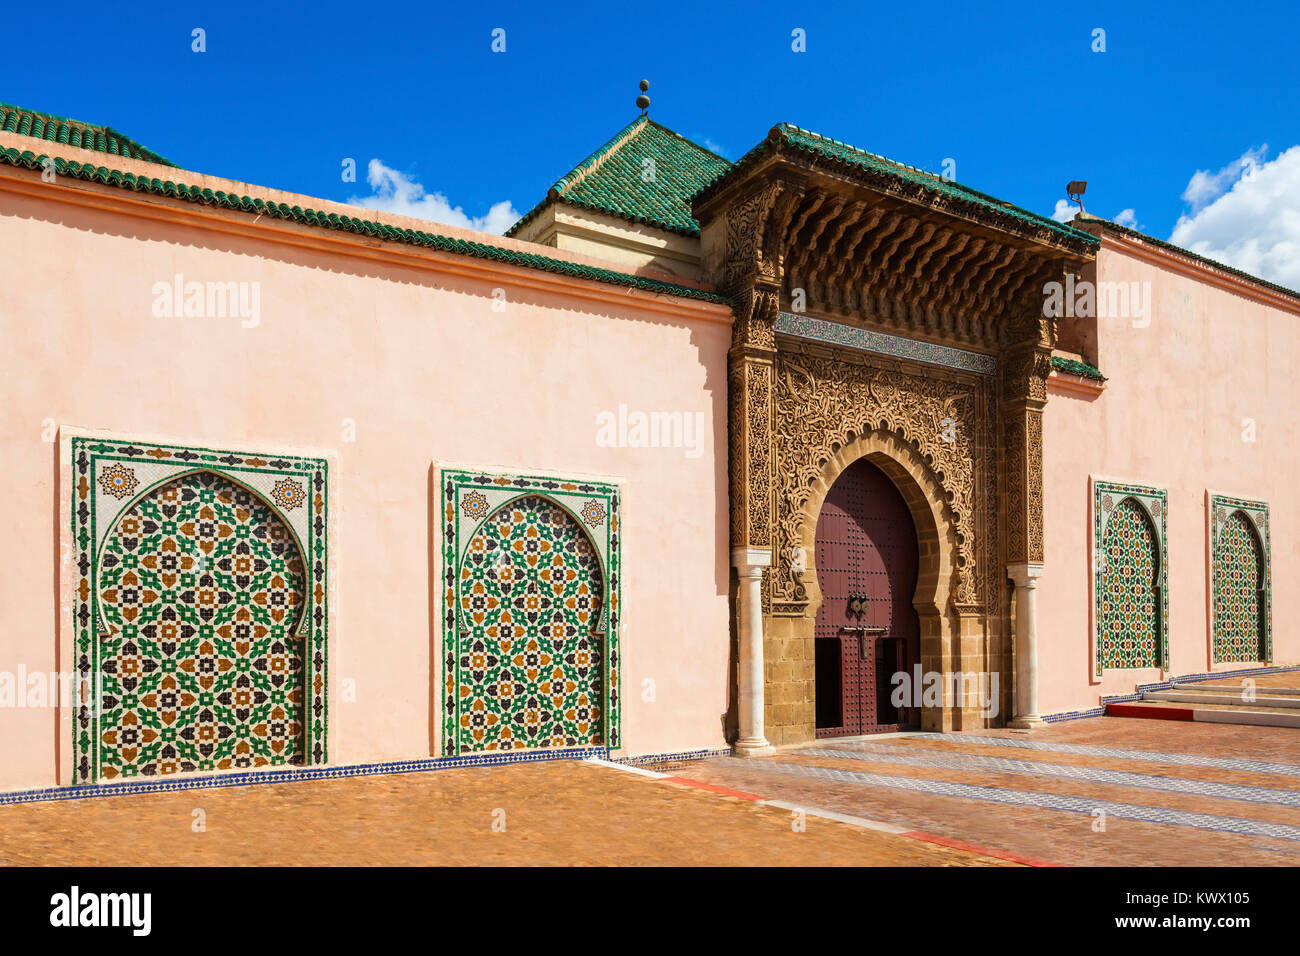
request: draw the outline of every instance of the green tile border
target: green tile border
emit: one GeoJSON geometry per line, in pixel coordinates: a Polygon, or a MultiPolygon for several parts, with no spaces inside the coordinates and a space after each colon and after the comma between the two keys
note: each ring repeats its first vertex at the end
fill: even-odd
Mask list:
{"type": "Polygon", "coordinates": [[[958,370],[986,376],[997,375],[997,360],[995,356],[864,328],[796,313],[780,312],[774,326],[776,332],[800,338],[958,370]]]}
{"type": "Polygon", "coordinates": [[[1149,244],[1169,253],[1186,258],[1211,269],[1220,271],[1289,298],[1300,300],[1300,292],[1267,280],[1224,263],[1204,256],[1190,250],[1131,228],[1110,221],[1093,219],[1087,222],[1098,223],[1103,233],[1108,231],[1149,244]]]}
{"type": "Polygon", "coordinates": [[[1103,665],[1100,628],[1102,607],[1101,577],[1098,567],[1106,521],[1106,513],[1103,508],[1103,498],[1110,496],[1116,505],[1127,498],[1135,498],[1155,527],[1159,550],[1158,554],[1161,598],[1160,619],[1160,659],[1157,666],[1168,671],[1170,662],[1169,639],[1168,546],[1167,542],[1168,491],[1161,487],[1093,479],[1091,500],[1093,524],[1092,554],[1090,563],[1093,597],[1093,629],[1092,642],[1095,661],[1095,677],[1101,678],[1105,669],[1112,669],[1103,665]]]}
{"type": "Polygon", "coordinates": [[[173,167],[177,165],[147,148],[114,128],[73,119],[12,104],[0,103],[0,130],[77,148],[130,158],[173,167]]]}
{"type": "Polygon", "coordinates": [[[1209,502],[1209,560],[1211,572],[1210,630],[1211,634],[1211,658],[1213,663],[1256,663],[1273,664],[1272,619],[1271,540],[1268,503],[1260,500],[1244,499],[1211,492],[1209,502]],[[1218,659],[1216,625],[1217,619],[1218,563],[1215,559],[1218,549],[1222,521],[1237,511],[1243,512],[1251,523],[1262,544],[1265,582],[1264,637],[1265,656],[1263,661],[1222,661],[1218,659]]]}
{"type": "MultiPolygon", "coordinates": [[[[544,272],[696,300],[729,305],[730,300],[713,292],[602,268],[565,261],[533,253],[508,249],[481,242],[388,225],[384,223],[228,193],[76,162],[53,157],[55,175],[88,182],[96,182],[130,191],[244,212],[254,216],[271,218],[449,253],[498,262],[544,272]]],[[[50,157],[12,148],[0,148],[0,164],[39,171],[50,157]]]]}
{"type": "Polygon", "coordinates": [[[1087,363],[1066,358],[1062,356],[1052,356],[1051,361],[1053,369],[1068,374],[1101,382],[1105,382],[1107,378],[1095,367],[1087,363]]]}
{"type": "Polygon", "coordinates": [[[441,624],[443,717],[441,747],[444,757],[462,757],[456,696],[460,657],[458,617],[460,559],[478,527],[506,502],[529,495],[545,497],[577,517],[584,502],[595,499],[605,504],[605,516],[597,526],[578,521],[592,540],[602,561],[607,593],[603,611],[605,649],[602,678],[607,700],[603,746],[612,753],[621,747],[621,660],[620,649],[622,536],[621,517],[621,489],[615,483],[446,467],[438,469],[438,511],[441,534],[441,624]],[[480,518],[470,518],[461,512],[462,495],[472,490],[489,496],[489,506],[480,518]]]}
{"type": "MultiPolygon", "coordinates": [[[[248,474],[294,477],[304,480],[310,490],[306,522],[307,540],[300,543],[310,585],[304,621],[308,623],[304,715],[307,765],[328,763],[328,475],[326,459],[286,455],[268,455],[191,446],[74,436],[71,440],[72,490],[72,538],[78,576],[73,612],[73,671],[82,683],[99,671],[99,636],[98,561],[104,531],[123,512],[158,485],[156,480],[134,491],[130,498],[114,504],[113,515],[97,516],[96,465],[101,462],[128,462],[175,469],[169,477],[200,471],[212,472],[246,486],[248,474]]],[[[73,785],[100,784],[97,747],[100,736],[98,709],[89,706],[83,693],[72,718],[73,785]]],[[[295,519],[262,494],[265,503],[297,534],[295,519]]]]}

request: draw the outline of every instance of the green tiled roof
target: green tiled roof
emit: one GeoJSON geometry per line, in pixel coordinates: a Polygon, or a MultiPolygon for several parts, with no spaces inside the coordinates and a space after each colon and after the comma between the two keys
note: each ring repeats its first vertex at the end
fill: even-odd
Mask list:
{"type": "MultiPolygon", "coordinates": [[[[495,246],[485,243],[392,226],[371,220],[362,219],[212,190],[57,158],[52,163],[58,176],[101,183],[126,190],[243,212],[307,225],[514,265],[562,275],[703,301],[730,304],[729,300],[713,292],[495,246]]],[[[29,169],[42,169],[47,157],[27,151],[0,148],[0,164],[29,169]]]]}
{"type": "Polygon", "coordinates": [[[1097,237],[926,171],[906,165],[787,123],[782,123],[773,128],[766,139],[747,153],[729,170],[725,170],[703,188],[696,198],[712,191],[733,171],[749,165],[771,149],[781,147],[847,167],[872,177],[888,178],[968,207],[981,218],[1001,219],[1006,225],[1049,229],[1077,246],[1094,249],[1100,244],[1097,237]]]}
{"type": "Polygon", "coordinates": [[[1051,360],[1053,368],[1065,373],[1099,381],[1106,381],[1106,377],[1096,368],[1089,364],[1059,356],[1052,356],[1051,360]]]}
{"type": "Polygon", "coordinates": [[[12,105],[0,103],[0,130],[16,133],[74,147],[175,167],[176,165],[110,127],[92,124],[12,105]]]}
{"type": "Polygon", "coordinates": [[[731,167],[730,162],[656,122],[640,116],[551,187],[545,199],[516,222],[506,234],[510,237],[551,203],[560,202],[687,235],[699,235],[699,223],[691,216],[690,196],[731,167]],[[653,176],[648,178],[646,159],[654,161],[653,176]]]}

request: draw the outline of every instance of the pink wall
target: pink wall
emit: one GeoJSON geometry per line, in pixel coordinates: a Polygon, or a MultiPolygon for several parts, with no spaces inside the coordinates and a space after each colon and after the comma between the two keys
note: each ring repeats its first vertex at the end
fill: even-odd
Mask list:
{"type": "Polygon", "coordinates": [[[1273,635],[1275,663],[1300,662],[1300,635],[1290,624],[1300,611],[1300,593],[1291,585],[1300,571],[1297,515],[1290,496],[1300,475],[1300,457],[1295,410],[1300,404],[1300,385],[1293,364],[1300,351],[1300,303],[1287,305],[1230,279],[1108,233],[1098,257],[1095,276],[1102,282],[1149,282],[1154,302],[1149,327],[1134,327],[1132,318],[1098,318],[1094,360],[1109,381],[1095,399],[1051,387],[1045,417],[1046,568],[1038,590],[1040,709],[1047,714],[1098,706],[1100,696],[1132,692],[1135,686],[1177,675],[1229,668],[1210,663],[1206,490],[1269,502],[1272,534],[1273,635]],[[1100,682],[1091,677],[1089,559],[1090,477],[1165,487],[1170,498],[1168,531],[1171,670],[1106,670],[1100,682]],[[1243,419],[1255,420],[1256,441],[1243,441],[1243,419]]]}
{"type": "MultiPolygon", "coordinates": [[[[59,445],[41,433],[46,425],[108,430],[122,437],[258,451],[325,454],[331,458],[331,762],[340,763],[427,756],[430,752],[431,552],[431,466],[439,462],[615,478],[624,485],[623,741],[626,754],[723,747],[721,716],[727,707],[728,618],[726,549],[726,352],[730,337],[728,308],[306,230],[275,228],[321,248],[292,245],[249,229],[249,218],[149,202],[128,215],[131,196],[93,187],[42,187],[37,177],[5,171],[0,177],[0,240],[8,267],[0,287],[0,351],[5,357],[3,413],[0,417],[0,524],[14,553],[0,581],[0,672],[56,670],[56,631],[70,613],[71,573],[58,574],[68,536],[66,486],[57,488],[59,445]],[[646,411],[705,413],[703,454],[689,459],[681,449],[603,448],[596,443],[596,415],[623,405],[646,411]],[[242,329],[237,318],[156,318],[152,285],[178,273],[188,280],[261,283],[261,324],[242,329]],[[337,699],[344,678],[356,681],[356,703],[337,699]],[[343,442],[344,419],[355,421],[356,443],[343,442]],[[505,289],[506,309],[492,311],[494,288],[505,289]],[[641,699],[645,678],[655,681],[655,702],[641,699]],[[242,234],[214,230],[236,222],[242,234]]],[[[49,786],[56,778],[56,712],[46,709],[0,708],[0,789],[49,786]]]]}

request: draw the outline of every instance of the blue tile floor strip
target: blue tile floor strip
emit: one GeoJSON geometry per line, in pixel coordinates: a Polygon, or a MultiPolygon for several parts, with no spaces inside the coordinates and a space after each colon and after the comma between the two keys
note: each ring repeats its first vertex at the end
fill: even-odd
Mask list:
{"type": "Polygon", "coordinates": [[[616,758],[611,758],[611,762],[642,768],[652,768],[659,765],[672,765],[697,761],[718,757],[729,756],[732,752],[730,748],[723,749],[707,749],[644,755],[616,758]]]}
{"type": "Polygon", "coordinates": [[[1063,795],[850,771],[777,761],[760,760],[747,767],[756,771],[791,775],[871,786],[927,793],[935,795],[1092,815],[1100,811],[1113,818],[1300,842],[1300,827],[1240,818],[1196,813],[1165,808],[1089,799],[1063,795]]]}
{"type": "Polygon", "coordinates": [[[800,749],[797,754],[922,768],[998,772],[1021,775],[1056,777],[1098,783],[1256,803],[1300,808],[1300,790],[1239,785],[1107,769],[987,756],[929,751],[922,753],[915,749],[889,745],[861,743],[851,749],[800,749]]]}
{"type": "MultiPolygon", "coordinates": [[[[933,733],[912,735],[908,740],[929,741],[1009,748],[1162,763],[1186,766],[1197,766],[1257,773],[1300,777],[1300,765],[1215,757],[1192,754],[1123,749],[1020,739],[1016,738],[933,733]]],[[[853,743],[845,743],[844,747],[854,747],[853,743]]]]}

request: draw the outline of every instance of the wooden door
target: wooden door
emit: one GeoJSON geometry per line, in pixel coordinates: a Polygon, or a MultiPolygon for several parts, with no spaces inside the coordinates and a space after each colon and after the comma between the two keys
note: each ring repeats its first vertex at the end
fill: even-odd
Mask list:
{"type": "Polygon", "coordinates": [[[919,626],[912,603],[918,574],[918,551],[914,524],[904,499],[887,476],[864,458],[846,469],[829,492],[819,517],[816,535],[816,566],[822,597],[815,628],[816,701],[816,736],[845,736],[894,731],[919,722],[919,708],[893,706],[891,676],[904,671],[910,688],[914,666],[919,660],[919,626]]]}

